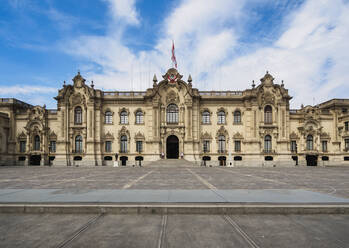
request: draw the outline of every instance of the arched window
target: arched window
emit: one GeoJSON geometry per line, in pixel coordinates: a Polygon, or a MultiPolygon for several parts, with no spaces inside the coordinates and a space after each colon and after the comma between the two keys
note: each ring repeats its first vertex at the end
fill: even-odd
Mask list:
{"type": "Polygon", "coordinates": [[[77,124],[82,124],[82,108],[78,106],[78,107],[75,108],[74,115],[74,123],[77,124]]]}
{"type": "Polygon", "coordinates": [[[267,124],[272,124],[273,119],[272,116],[272,107],[269,105],[267,105],[264,110],[264,123],[267,124]]]}
{"type": "Polygon", "coordinates": [[[308,135],[307,137],[306,144],[307,150],[313,150],[313,136],[312,135],[308,135]]]}
{"type": "Polygon", "coordinates": [[[139,111],[136,112],[136,124],[143,124],[144,123],[143,112],[139,110],[139,111]]]}
{"type": "Polygon", "coordinates": [[[120,152],[122,153],[126,153],[127,151],[127,137],[126,135],[122,135],[121,137],[120,144],[120,152]]]}
{"type": "Polygon", "coordinates": [[[82,141],[83,141],[82,137],[81,135],[77,135],[75,139],[75,149],[76,153],[82,153],[83,149],[82,141]]]}
{"type": "Polygon", "coordinates": [[[209,124],[210,122],[210,115],[209,110],[208,112],[207,110],[203,112],[202,115],[202,123],[205,124],[209,124]]]}
{"type": "Polygon", "coordinates": [[[34,149],[35,151],[39,151],[40,149],[40,136],[38,135],[37,134],[34,138],[34,149]]]}
{"type": "Polygon", "coordinates": [[[179,119],[178,114],[178,109],[177,105],[173,104],[169,104],[171,105],[168,105],[167,110],[167,123],[178,123],[179,119]]]}
{"type": "Polygon", "coordinates": [[[272,150],[272,139],[270,135],[266,135],[264,141],[264,148],[265,152],[271,152],[272,150]]]}
{"type": "Polygon", "coordinates": [[[220,153],[224,153],[225,151],[225,137],[224,135],[220,135],[218,138],[218,152],[220,153]]]}
{"type": "Polygon", "coordinates": [[[126,111],[122,111],[120,114],[120,123],[123,124],[128,124],[128,113],[126,111]]]}
{"type": "Polygon", "coordinates": [[[238,124],[241,123],[241,112],[238,110],[237,109],[234,113],[234,124],[238,124]]]}
{"type": "Polygon", "coordinates": [[[107,111],[106,113],[105,111],[105,123],[108,124],[112,124],[113,120],[112,122],[112,118],[113,116],[111,111],[107,111]]]}
{"type": "Polygon", "coordinates": [[[219,111],[218,114],[218,124],[225,124],[225,112],[223,111],[219,111]]]}

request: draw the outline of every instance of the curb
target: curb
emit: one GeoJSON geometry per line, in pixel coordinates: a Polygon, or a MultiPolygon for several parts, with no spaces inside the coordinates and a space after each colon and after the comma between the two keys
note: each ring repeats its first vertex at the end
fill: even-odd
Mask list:
{"type": "Polygon", "coordinates": [[[222,204],[201,204],[196,205],[188,204],[173,204],[169,205],[159,204],[90,204],[0,204],[0,213],[19,213],[40,214],[44,213],[59,214],[95,214],[99,213],[110,214],[140,214],[144,215],[151,214],[159,215],[170,214],[200,214],[204,215],[221,214],[225,215],[234,214],[349,214],[349,205],[311,204],[298,205],[278,204],[222,204]]]}

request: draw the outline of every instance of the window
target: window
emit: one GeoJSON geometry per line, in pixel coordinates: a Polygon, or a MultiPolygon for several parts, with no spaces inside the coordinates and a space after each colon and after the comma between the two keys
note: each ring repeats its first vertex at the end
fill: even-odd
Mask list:
{"type": "Polygon", "coordinates": [[[140,153],[143,151],[143,142],[141,141],[136,141],[136,150],[139,154],[140,153]]]}
{"type": "Polygon", "coordinates": [[[349,131],[349,122],[347,122],[349,121],[345,122],[345,131],[349,131]]]}
{"type": "Polygon", "coordinates": [[[224,135],[220,135],[218,141],[219,142],[218,145],[219,145],[218,150],[219,153],[224,153],[225,151],[225,137],[224,135]]]}
{"type": "Polygon", "coordinates": [[[178,123],[178,109],[177,105],[173,104],[169,104],[171,105],[168,105],[167,110],[167,123],[178,123]]]}
{"type": "Polygon", "coordinates": [[[105,152],[112,152],[112,142],[110,141],[106,141],[105,144],[105,152]]]}
{"type": "Polygon", "coordinates": [[[272,107],[269,105],[267,105],[264,110],[264,123],[267,124],[272,124],[272,107]]]}
{"type": "Polygon", "coordinates": [[[234,112],[234,124],[240,124],[241,122],[241,112],[237,110],[237,111],[234,112]]]}
{"type": "Polygon", "coordinates": [[[20,152],[25,152],[26,150],[26,141],[20,141],[20,152]]]}
{"type": "Polygon", "coordinates": [[[218,114],[218,124],[225,124],[225,112],[223,111],[219,111],[218,114]]]}
{"type": "Polygon", "coordinates": [[[56,141],[50,141],[49,150],[51,152],[55,153],[56,151],[56,141]]]}
{"type": "Polygon", "coordinates": [[[75,152],[78,153],[82,153],[83,148],[82,143],[83,140],[81,135],[77,135],[79,136],[76,136],[75,141],[75,152]]]}
{"type": "Polygon", "coordinates": [[[241,150],[241,141],[234,141],[234,148],[235,152],[240,152],[241,150]]]}
{"type": "Polygon", "coordinates": [[[128,113],[126,111],[122,111],[120,114],[120,123],[123,124],[128,124],[128,113]]]}
{"type": "Polygon", "coordinates": [[[291,152],[297,152],[297,145],[296,141],[291,141],[291,152]]]}
{"type": "Polygon", "coordinates": [[[313,136],[312,135],[308,135],[306,141],[306,146],[307,150],[313,150],[313,136]]]}
{"type": "Polygon", "coordinates": [[[136,114],[136,124],[143,124],[144,122],[143,116],[143,112],[141,111],[137,111],[136,114]]]}
{"type": "Polygon", "coordinates": [[[322,141],[322,152],[327,152],[327,141],[322,141]]]}
{"type": "Polygon", "coordinates": [[[349,139],[345,139],[345,148],[348,152],[349,148],[349,139]]]}
{"type": "Polygon", "coordinates": [[[209,111],[204,111],[202,114],[202,123],[205,124],[210,124],[210,115],[209,111]]]}
{"type": "Polygon", "coordinates": [[[77,107],[75,108],[74,117],[74,123],[77,124],[82,124],[82,109],[81,107],[77,107]]]}
{"type": "Polygon", "coordinates": [[[36,135],[34,139],[34,149],[35,151],[39,151],[40,149],[40,139],[39,135],[36,135]]]}
{"type": "Polygon", "coordinates": [[[265,152],[271,152],[272,150],[272,139],[270,135],[266,135],[264,141],[264,148],[265,152]]]}
{"type": "Polygon", "coordinates": [[[121,136],[121,141],[120,148],[121,148],[120,152],[125,153],[127,152],[127,137],[128,136],[125,135],[121,136]]]}
{"type": "Polygon", "coordinates": [[[205,153],[210,151],[210,141],[208,140],[204,140],[203,143],[203,152],[205,153]]]}
{"type": "Polygon", "coordinates": [[[113,120],[112,122],[112,118],[113,116],[111,111],[107,111],[105,114],[105,123],[108,124],[112,124],[113,120]]]}

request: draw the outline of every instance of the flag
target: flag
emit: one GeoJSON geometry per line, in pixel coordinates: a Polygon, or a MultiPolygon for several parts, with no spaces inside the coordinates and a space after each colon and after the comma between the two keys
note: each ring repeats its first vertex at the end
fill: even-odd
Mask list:
{"type": "Polygon", "coordinates": [[[174,42],[172,42],[172,58],[171,59],[175,67],[176,69],[177,67],[177,63],[175,55],[175,51],[174,42]]]}

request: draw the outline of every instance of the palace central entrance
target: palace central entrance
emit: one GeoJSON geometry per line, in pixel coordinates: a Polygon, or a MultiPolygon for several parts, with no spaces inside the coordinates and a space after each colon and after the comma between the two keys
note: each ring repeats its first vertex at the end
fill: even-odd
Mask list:
{"type": "Polygon", "coordinates": [[[314,155],[306,155],[307,166],[317,166],[317,164],[318,156],[314,155]]]}
{"type": "Polygon", "coordinates": [[[168,137],[166,141],[166,157],[169,159],[178,159],[179,155],[179,141],[177,137],[174,135],[172,135],[168,137]]]}

